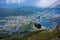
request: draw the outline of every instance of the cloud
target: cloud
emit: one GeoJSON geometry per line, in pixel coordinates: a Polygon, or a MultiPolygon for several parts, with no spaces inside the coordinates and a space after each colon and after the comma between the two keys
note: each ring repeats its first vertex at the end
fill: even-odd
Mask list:
{"type": "Polygon", "coordinates": [[[52,3],[54,3],[58,0],[40,0],[34,4],[36,5],[34,6],[41,7],[51,7],[51,5],[55,5],[52,3]]]}
{"type": "Polygon", "coordinates": [[[20,4],[24,2],[26,0],[6,0],[6,3],[9,4],[9,3],[12,4],[10,3],[14,4],[19,3],[20,4]]]}

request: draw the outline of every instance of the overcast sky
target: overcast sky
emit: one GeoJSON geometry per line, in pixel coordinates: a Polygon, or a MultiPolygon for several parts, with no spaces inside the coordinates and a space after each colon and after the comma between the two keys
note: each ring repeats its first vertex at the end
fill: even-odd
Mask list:
{"type": "Polygon", "coordinates": [[[53,6],[57,3],[60,1],[58,0],[0,0],[0,7],[10,7],[8,8],[13,7],[18,6],[16,7],[24,5],[33,6],[46,8],[47,7],[51,7],[52,4],[53,6]],[[58,1],[58,2],[57,2],[57,1],[58,1]]]}

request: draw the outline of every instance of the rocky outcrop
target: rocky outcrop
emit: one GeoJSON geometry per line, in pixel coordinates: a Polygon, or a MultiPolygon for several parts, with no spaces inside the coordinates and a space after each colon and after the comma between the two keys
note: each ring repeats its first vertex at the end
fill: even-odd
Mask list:
{"type": "Polygon", "coordinates": [[[60,40],[60,23],[58,23],[56,27],[52,30],[52,34],[53,38],[52,40],[60,40]]]}
{"type": "Polygon", "coordinates": [[[58,25],[53,29],[53,32],[57,32],[55,33],[60,32],[60,23],[56,24],[58,25]]]}

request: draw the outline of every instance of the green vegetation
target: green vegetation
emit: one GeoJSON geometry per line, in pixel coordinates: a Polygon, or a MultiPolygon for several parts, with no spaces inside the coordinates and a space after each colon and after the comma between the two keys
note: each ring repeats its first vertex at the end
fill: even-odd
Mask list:
{"type": "Polygon", "coordinates": [[[26,40],[30,39],[37,40],[53,40],[51,39],[58,37],[56,36],[60,35],[60,33],[58,33],[54,34],[46,31],[41,30],[43,31],[34,32],[28,33],[30,34],[23,36],[25,37],[18,36],[14,36],[10,38],[6,38],[6,40],[10,39],[15,40],[13,39],[18,40],[26,40]],[[53,34],[53,35],[52,36],[52,34],[53,34]]]}
{"type": "Polygon", "coordinates": [[[55,35],[53,31],[53,33],[45,31],[46,30],[42,30],[30,32],[26,31],[31,28],[32,25],[33,27],[34,22],[30,22],[30,24],[20,27],[21,30],[26,30],[23,32],[22,33],[26,34],[27,32],[27,35],[25,35],[22,37],[20,33],[16,33],[18,32],[12,34],[10,38],[9,36],[4,34],[0,35],[0,39],[6,38],[3,40],[30,40],[28,39],[35,40],[53,40],[51,39],[58,37],[56,36],[60,35],[60,33],[55,33],[55,35]]]}
{"type": "Polygon", "coordinates": [[[0,39],[2,39],[10,36],[6,34],[1,34],[0,37],[0,39]]]}
{"type": "Polygon", "coordinates": [[[20,28],[20,30],[22,30],[27,31],[31,29],[34,23],[32,22],[30,22],[30,24],[23,26],[23,24],[20,28]]]}

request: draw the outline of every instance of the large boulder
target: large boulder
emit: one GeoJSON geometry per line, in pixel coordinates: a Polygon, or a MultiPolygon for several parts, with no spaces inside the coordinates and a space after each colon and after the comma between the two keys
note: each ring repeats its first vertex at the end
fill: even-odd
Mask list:
{"type": "Polygon", "coordinates": [[[34,26],[38,29],[42,28],[41,27],[41,24],[35,23],[34,26]]]}

